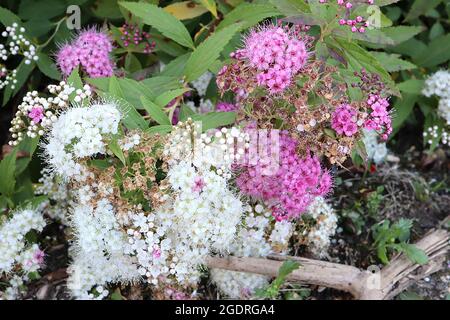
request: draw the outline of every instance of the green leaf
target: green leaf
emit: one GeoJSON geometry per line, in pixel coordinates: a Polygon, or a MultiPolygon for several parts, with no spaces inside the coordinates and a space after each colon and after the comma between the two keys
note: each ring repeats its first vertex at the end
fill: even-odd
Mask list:
{"type": "Polygon", "coordinates": [[[424,85],[424,80],[414,79],[410,79],[400,83],[397,85],[398,89],[402,92],[419,95],[421,94],[421,91],[424,85]]]}
{"type": "Polygon", "coordinates": [[[282,278],[283,280],[292,272],[300,267],[300,263],[290,260],[286,260],[280,268],[278,272],[278,278],[282,278]]]}
{"type": "Polygon", "coordinates": [[[15,85],[15,89],[10,89],[12,88],[8,85],[4,90],[3,101],[3,105],[4,107],[11,97],[14,97],[19,91],[25,83],[36,65],[34,61],[29,64],[25,64],[24,59],[23,59],[17,68],[16,78],[17,82],[15,85]]]}
{"type": "Polygon", "coordinates": [[[89,166],[94,166],[99,169],[102,170],[106,169],[112,166],[113,164],[111,160],[112,159],[89,159],[88,162],[89,166]]]}
{"type": "Polygon", "coordinates": [[[125,167],[126,164],[126,161],[125,156],[122,149],[120,147],[118,143],[117,136],[114,136],[110,141],[108,145],[108,147],[113,153],[122,163],[125,167]]]}
{"type": "Polygon", "coordinates": [[[155,29],[152,29],[150,33],[152,41],[155,42],[155,48],[154,52],[162,51],[162,52],[166,53],[171,56],[176,57],[180,56],[187,53],[186,48],[173,41],[168,41],[168,39],[163,35],[155,29]]]}
{"type": "Polygon", "coordinates": [[[149,114],[152,118],[154,120],[159,124],[164,125],[171,125],[170,119],[169,118],[166,113],[162,110],[162,108],[146,97],[145,96],[141,96],[141,100],[143,105],[145,109],[149,114]]]}
{"type": "Polygon", "coordinates": [[[421,41],[420,41],[415,38],[412,38],[394,47],[392,47],[392,51],[393,51],[400,54],[414,58],[427,51],[428,50],[427,45],[421,41]]]}
{"type": "Polygon", "coordinates": [[[191,117],[196,114],[191,108],[185,105],[181,105],[180,109],[179,118],[180,121],[184,121],[189,117],[191,117]]]}
{"type": "Polygon", "coordinates": [[[425,252],[424,250],[418,248],[414,245],[405,243],[401,243],[400,245],[407,256],[411,261],[418,264],[423,265],[428,263],[428,257],[425,252]]]}
{"type": "Polygon", "coordinates": [[[130,73],[136,72],[141,70],[142,68],[141,64],[139,60],[134,54],[130,52],[131,53],[127,53],[125,59],[125,69],[130,73]]]}
{"type": "Polygon", "coordinates": [[[380,7],[388,5],[399,2],[401,0],[376,0],[375,2],[375,6],[376,5],[380,7]]]}
{"type": "Polygon", "coordinates": [[[408,40],[425,30],[426,29],[422,26],[397,26],[393,27],[383,28],[382,31],[385,36],[392,40],[393,44],[396,45],[408,40]]]}
{"type": "Polygon", "coordinates": [[[241,23],[241,30],[246,29],[256,24],[260,21],[269,17],[276,16],[281,14],[278,10],[271,5],[267,4],[257,4],[243,3],[228,13],[218,26],[216,30],[220,30],[226,27],[236,23],[241,23]]]}
{"type": "Polygon", "coordinates": [[[414,222],[410,219],[400,218],[397,222],[392,225],[392,229],[394,230],[396,238],[398,238],[400,242],[401,241],[405,242],[405,241],[409,240],[410,236],[410,231],[414,222]]]}
{"type": "Polygon", "coordinates": [[[118,19],[122,18],[122,14],[120,10],[120,8],[117,2],[117,0],[96,0],[94,6],[92,6],[92,11],[94,15],[100,18],[117,19],[118,19]]]}
{"type": "Polygon", "coordinates": [[[420,296],[420,295],[415,292],[411,291],[407,291],[403,292],[397,297],[401,300],[411,301],[414,300],[424,300],[424,298],[420,296]]]}
{"type": "Polygon", "coordinates": [[[163,134],[171,132],[172,128],[172,125],[155,125],[157,126],[153,126],[146,130],[147,133],[152,134],[157,134],[155,133],[163,134]]]}
{"type": "Polygon", "coordinates": [[[235,33],[241,28],[241,24],[233,24],[211,35],[197,47],[187,61],[184,73],[188,82],[196,79],[208,70],[220,56],[220,52],[224,49],[225,45],[229,42],[235,33]]]}
{"type": "Polygon", "coordinates": [[[39,142],[39,137],[34,138],[26,137],[19,143],[20,144],[16,147],[18,151],[22,151],[28,154],[27,156],[21,157],[16,160],[16,166],[15,175],[17,176],[23,172],[27,167],[30,162],[39,142]]]}
{"type": "MultiPolygon", "coordinates": [[[[370,43],[370,44],[383,45],[394,45],[395,43],[394,41],[381,30],[377,29],[369,30],[363,33],[351,33],[347,27],[344,27],[345,32],[344,35],[350,36],[354,39],[370,43]]],[[[333,30],[333,33],[342,35],[343,33],[342,29],[335,29],[337,30],[333,30]]]]}
{"type": "Polygon", "coordinates": [[[123,122],[127,128],[132,129],[146,129],[148,126],[148,124],[142,116],[137,112],[136,108],[127,101],[125,97],[122,89],[117,78],[114,76],[110,78],[109,87],[109,94],[113,97],[118,100],[118,106],[123,115],[123,122]]]}
{"type": "Polygon", "coordinates": [[[383,244],[379,244],[377,248],[377,255],[380,260],[383,264],[388,264],[389,262],[389,260],[387,256],[387,249],[385,245],[383,244]]]}
{"type": "Polygon", "coordinates": [[[39,207],[40,204],[49,200],[48,196],[44,195],[39,195],[41,196],[36,196],[32,198],[27,201],[26,202],[26,206],[31,206],[29,207],[35,208],[39,207]]]}
{"type": "Polygon", "coordinates": [[[48,34],[55,27],[55,23],[54,23],[47,18],[44,18],[36,17],[29,20],[24,23],[24,26],[26,30],[26,35],[30,38],[39,38],[48,34]]]}
{"type": "Polygon", "coordinates": [[[183,74],[183,71],[188,60],[191,54],[192,53],[187,53],[185,54],[180,56],[170,61],[165,67],[161,73],[160,71],[160,76],[180,77],[180,79],[183,74]]]}
{"type": "Polygon", "coordinates": [[[36,62],[38,67],[42,73],[43,73],[50,78],[55,80],[59,80],[61,79],[61,75],[52,59],[47,55],[41,52],[37,54],[39,58],[36,62]]]}
{"type": "Polygon", "coordinates": [[[123,300],[123,296],[121,294],[119,289],[116,290],[116,291],[111,294],[110,299],[113,300],[123,300]]]}
{"type": "Polygon", "coordinates": [[[67,79],[67,83],[71,85],[77,89],[82,89],[83,87],[83,83],[81,77],[80,78],[78,67],[71,72],[71,73],[67,79]]]}
{"type": "Polygon", "coordinates": [[[412,6],[405,19],[406,21],[410,21],[426,13],[430,10],[434,8],[442,2],[442,0],[415,0],[412,6]]]}
{"type": "Polygon", "coordinates": [[[217,8],[215,1],[216,0],[199,0],[202,5],[209,11],[210,11],[215,18],[217,18],[218,17],[217,8]]]}
{"type": "Polygon", "coordinates": [[[195,18],[200,16],[209,11],[203,5],[199,5],[191,1],[183,1],[179,2],[175,2],[163,8],[165,11],[171,14],[179,20],[186,20],[195,18]]]}
{"type": "Polygon", "coordinates": [[[278,10],[282,13],[287,16],[293,16],[310,11],[308,4],[303,0],[270,0],[270,3],[276,6],[278,10]]]}
{"type": "Polygon", "coordinates": [[[393,95],[399,95],[398,89],[395,87],[395,83],[393,82],[391,77],[387,71],[383,67],[376,58],[369,53],[369,52],[358,45],[354,42],[349,42],[343,39],[339,38],[334,38],[335,43],[326,41],[333,46],[338,50],[343,50],[344,57],[347,61],[352,71],[360,72],[362,68],[363,68],[372,73],[378,74],[381,78],[388,86],[391,91],[393,95]]]}
{"type": "MultiPolygon", "coordinates": [[[[417,95],[409,94],[404,94],[402,95],[402,99],[397,99],[395,104],[394,105],[394,113],[393,120],[392,124],[394,131],[398,130],[411,113],[417,99],[417,95]]],[[[393,136],[392,134],[391,137],[393,136]]]]}
{"type": "Polygon", "coordinates": [[[119,2],[120,5],[136,16],[142,19],[143,22],[157,29],[165,36],[186,47],[194,48],[194,44],[188,31],[182,23],[169,13],[158,7],[152,4],[145,3],[123,2],[119,2]]]}
{"type": "Polygon", "coordinates": [[[67,6],[65,2],[60,0],[21,0],[19,8],[19,15],[22,19],[27,20],[36,17],[44,18],[48,19],[53,18],[59,15],[65,14],[67,6]]]}
{"type": "Polygon", "coordinates": [[[445,30],[441,23],[437,21],[434,24],[430,30],[429,35],[429,39],[432,40],[436,38],[445,34],[445,30]]]}
{"type": "Polygon", "coordinates": [[[204,132],[208,130],[224,126],[234,124],[236,116],[235,112],[212,112],[204,114],[195,114],[190,117],[195,121],[202,121],[202,131],[204,132]]]}
{"type": "Polygon", "coordinates": [[[431,67],[436,66],[449,60],[450,58],[450,34],[447,34],[436,38],[429,43],[427,50],[421,52],[418,56],[414,58],[414,62],[420,66],[425,67],[431,67]]]}
{"type": "Polygon", "coordinates": [[[255,293],[257,297],[264,298],[275,299],[278,297],[280,289],[289,274],[300,267],[300,265],[298,262],[291,260],[286,260],[280,268],[278,272],[278,276],[274,279],[270,285],[264,288],[257,289],[255,293]]]}
{"type": "Polygon", "coordinates": [[[16,160],[17,148],[14,148],[12,152],[7,155],[1,160],[0,165],[0,193],[5,196],[10,196],[13,194],[15,186],[15,172],[16,160]]]}
{"type": "Polygon", "coordinates": [[[154,101],[157,105],[163,108],[168,105],[169,102],[190,90],[189,88],[180,88],[182,89],[177,89],[165,92],[157,97],[154,101]]]}
{"type": "Polygon", "coordinates": [[[140,82],[149,92],[147,96],[156,98],[156,97],[160,92],[164,92],[170,90],[180,88],[180,83],[179,78],[172,76],[159,76],[155,77],[149,78],[140,82]]]}
{"type": "Polygon", "coordinates": [[[388,54],[384,52],[377,52],[373,51],[375,52],[370,52],[380,63],[388,72],[394,72],[404,70],[409,70],[417,68],[417,66],[408,61],[400,59],[400,55],[396,54],[388,54]]]}
{"type": "Polygon", "coordinates": [[[11,26],[14,22],[19,24],[20,22],[21,24],[21,19],[15,14],[6,8],[0,7],[0,21],[5,27],[7,26],[11,26]]]}
{"type": "MultiPolygon", "coordinates": [[[[143,81],[138,82],[138,81],[128,78],[115,78],[115,80],[111,80],[111,77],[105,78],[91,78],[87,79],[87,82],[93,85],[98,89],[104,92],[108,92],[110,89],[110,81],[118,82],[119,88],[114,89],[117,94],[123,95],[121,97],[134,107],[138,109],[143,109],[140,99],[140,95],[145,95],[152,99],[156,98],[156,94],[145,85],[143,81]]],[[[179,84],[176,85],[179,86],[179,84]]]]}

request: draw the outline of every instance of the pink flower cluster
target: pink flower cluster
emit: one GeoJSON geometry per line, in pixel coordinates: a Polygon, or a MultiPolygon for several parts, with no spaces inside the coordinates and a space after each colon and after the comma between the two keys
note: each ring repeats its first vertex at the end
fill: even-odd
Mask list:
{"type": "Polygon", "coordinates": [[[273,155],[277,153],[271,144],[266,141],[266,145],[259,146],[259,150],[266,148],[268,156],[250,154],[246,155],[246,164],[238,166],[239,175],[236,182],[241,191],[245,194],[252,197],[263,200],[271,209],[273,215],[278,221],[296,218],[307,210],[315,197],[327,194],[331,190],[332,180],[330,174],[322,169],[318,157],[308,156],[304,158],[299,158],[296,151],[297,145],[297,141],[289,136],[287,132],[281,132],[279,144],[279,159],[273,159],[273,155]],[[275,160],[279,161],[279,164],[275,170],[267,170],[274,164],[269,163],[275,160]]]}
{"type": "Polygon", "coordinates": [[[219,112],[229,112],[236,111],[239,109],[238,105],[226,102],[218,102],[216,106],[216,111],[219,112]]]}
{"type": "Polygon", "coordinates": [[[356,32],[363,33],[366,31],[366,27],[370,26],[369,25],[369,22],[364,20],[361,16],[357,16],[356,19],[340,19],[339,22],[340,25],[346,25],[351,27],[351,31],[355,33],[356,32]]]}
{"type": "MultiPolygon", "coordinates": [[[[359,16],[358,15],[356,19],[340,19],[339,22],[340,25],[346,25],[351,27],[351,31],[355,33],[355,32],[364,33],[369,25],[368,21],[364,21],[363,17],[359,16]]],[[[337,0],[337,4],[345,8],[347,12],[346,16],[348,16],[348,11],[353,8],[353,4],[349,1],[341,0],[337,0]]],[[[370,5],[374,4],[374,0],[367,0],[366,2],[370,5]]],[[[323,4],[329,2],[326,0],[319,0],[319,2],[323,4]]]]}
{"type": "Polygon", "coordinates": [[[369,118],[365,123],[365,129],[380,131],[382,140],[387,140],[389,136],[392,132],[392,120],[390,114],[388,110],[389,106],[389,101],[385,98],[383,98],[376,94],[370,94],[367,102],[372,110],[369,116],[369,118]]]}
{"type": "Polygon", "coordinates": [[[113,48],[112,43],[107,34],[97,31],[93,29],[82,31],[72,43],[63,45],[57,54],[56,59],[57,64],[64,76],[69,76],[73,69],[79,66],[92,78],[101,77],[107,77],[113,75],[113,63],[110,57],[110,53],[113,48]]]}
{"type": "Polygon", "coordinates": [[[332,116],[332,128],[339,134],[344,134],[349,137],[354,135],[358,131],[357,120],[357,112],[350,104],[344,104],[336,108],[332,116]]]}
{"type": "Polygon", "coordinates": [[[252,29],[252,30],[245,40],[245,48],[232,53],[231,58],[235,57],[239,59],[245,59],[249,61],[250,66],[257,69],[257,79],[258,85],[266,86],[272,94],[281,92],[290,85],[293,78],[305,64],[308,57],[305,42],[299,39],[297,30],[293,28],[269,25],[252,29]]]}

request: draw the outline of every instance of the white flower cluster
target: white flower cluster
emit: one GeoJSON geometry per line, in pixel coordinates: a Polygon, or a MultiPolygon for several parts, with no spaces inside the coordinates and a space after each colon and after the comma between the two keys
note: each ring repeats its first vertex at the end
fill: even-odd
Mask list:
{"type": "Polygon", "coordinates": [[[230,171],[232,164],[237,162],[243,158],[246,150],[249,146],[249,135],[234,127],[230,129],[224,128],[215,131],[211,130],[206,133],[200,134],[201,126],[199,122],[194,123],[189,118],[186,122],[178,124],[170,134],[169,141],[164,150],[164,155],[169,158],[169,164],[178,162],[182,159],[189,159],[196,167],[201,168],[205,167],[208,168],[212,167],[216,168],[216,173],[230,179],[231,175],[230,171]]]}
{"type": "Polygon", "coordinates": [[[331,237],[335,234],[337,226],[337,217],[332,207],[321,197],[316,197],[315,201],[309,206],[307,213],[316,220],[316,225],[310,230],[307,236],[307,240],[309,245],[308,249],[317,257],[321,257],[325,256],[331,241],[331,237]]]}
{"type": "MultiPolygon", "coordinates": [[[[273,252],[281,253],[285,253],[287,249],[289,240],[292,236],[294,229],[293,224],[288,221],[274,222],[270,210],[264,207],[260,204],[256,204],[253,208],[251,205],[246,206],[246,215],[243,222],[243,226],[239,229],[238,233],[229,250],[230,254],[241,257],[264,257],[273,252]]],[[[217,288],[223,293],[229,297],[234,299],[251,297],[255,290],[268,284],[269,278],[265,276],[225,270],[217,269],[211,269],[210,273],[212,282],[216,284],[217,288]]]]}
{"type": "Polygon", "coordinates": [[[441,117],[446,121],[447,125],[450,125],[450,72],[447,70],[439,70],[428,78],[425,82],[425,86],[422,92],[425,96],[429,97],[436,94],[440,99],[438,107],[438,112],[441,117]]]}
{"type": "Polygon", "coordinates": [[[216,284],[218,288],[221,292],[227,296],[232,299],[239,299],[250,298],[254,294],[256,289],[262,288],[268,285],[269,281],[268,277],[261,275],[242,272],[229,271],[220,269],[211,269],[210,273],[211,281],[216,284]]]}
{"type": "Polygon", "coordinates": [[[425,96],[430,97],[433,95],[440,97],[450,97],[450,72],[447,70],[439,70],[428,78],[425,82],[425,85],[422,92],[425,96]]]}
{"type": "Polygon", "coordinates": [[[387,147],[385,142],[378,142],[378,133],[374,130],[368,130],[364,129],[363,131],[364,133],[363,140],[367,153],[368,159],[372,160],[376,164],[381,164],[385,159],[387,155],[388,151],[387,147]]]}
{"type": "Polygon", "coordinates": [[[95,208],[90,205],[84,204],[78,204],[74,206],[72,214],[70,218],[75,235],[75,242],[72,248],[73,261],[68,270],[70,276],[68,282],[68,287],[71,291],[73,296],[79,299],[90,299],[97,298],[101,299],[108,295],[108,290],[96,290],[99,294],[97,297],[92,291],[93,288],[104,285],[110,282],[129,282],[138,278],[137,269],[132,258],[124,253],[126,245],[126,235],[121,229],[116,217],[114,208],[109,201],[105,199],[101,199],[96,204],[95,208]]]}
{"type": "Polygon", "coordinates": [[[123,151],[127,151],[138,145],[139,145],[141,139],[139,134],[135,133],[128,135],[118,141],[120,147],[123,151]]]}
{"type": "Polygon", "coordinates": [[[34,245],[28,246],[25,239],[25,235],[32,230],[41,231],[46,224],[40,211],[29,209],[14,212],[11,218],[0,225],[0,273],[9,273],[16,265],[20,265],[22,270],[26,273],[36,271],[42,261],[41,252],[38,247],[34,245]]]}
{"type": "Polygon", "coordinates": [[[36,54],[36,47],[28,40],[24,37],[23,33],[26,31],[24,27],[19,27],[17,23],[13,23],[12,26],[7,26],[5,31],[1,34],[5,38],[10,38],[11,40],[9,43],[9,53],[12,55],[16,55],[20,53],[25,57],[25,64],[29,64],[33,61],[37,61],[38,57],[36,54]]]}
{"type": "Polygon", "coordinates": [[[151,283],[158,284],[158,278],[168,278],[172,275],[179,284],[194,284],[198,282],[200,273],[198,267],[205,262],[206,257],[213,252],[227,252],[237,231],[237,227],[241,221],[243,213],[242,203],[228,188],[226,179],[207,168],[198,168],[188,161],[181,161],[168,170],[168,181],[173,193],[162,207],[158,208],[156,212],[146,216],[142,214],[134,217],[133,225],[128,231],[131,246],[130,251],[135,253],[139,262],[141,274],[146,276],[151,283]]]}
{"type": "Polygon", "coordinates": [[[275,222],[275,224],[271,234],[270,235],[269,239],[274,247],[282,248],[287,249],[288,242],[292,235],[293,231],[293,226],[291,222],[286,220],[281,220],[283,221],[279,221],[275,222]]]}
{"type": "Polygon", "coordinates": [[[24,279],[26,280],[28,278],[25,276],[13,275],[11,279],[10,278],[8,282],[9,286],[5,289],[4,293],[0,291],[0,300],[15,300],[19,299],[24,292],[23,290],[23,286],[25,282],[24,279]]]}
{"type": "MultiPolygon", "coordinates": [[[[433,125],[435,126],[429,127],[423,132],[423,136],[427,144],[431,145],[433,144],[433,140],[437,139],[439,136],[439,128],[437,125],[433,125]]],[[[446,128],[442,128],[441,141],[444,145],[446,145],[450,146],[450,144],[449,133],[444,129],[446,128]]]]}
{"type": "Polygon", "coordinates": [[[48,138],[48,142],[44,147],[48,163],[57,174],[66,179],[71,178],[83,181],[85,174],[83,165],[78,160],[95,155],[99,153],[104,154],[106,150],[105,138],[117,133],[121,115],[116,105],[112,104],[96,104],[89,107],[80,107],[72,108],[61,114],[55,123],[54,123],[48,138]]]}
{"type": "Polygon", "coordinates": [[[60,221],[63,225],[68,225],[68,219],[67,221],[68,212],[74,202],[73,201],[74,195],[72,191],[68,186],[67,182],[62,180],[61,178],[55,175],[52,171],[45,167],[41,172],[41,178],[39,178],[39,185],[35,189],[35,195],[46,195],[50,199],[42,203],[41,209],[51,218],[60,221]]]}
{"type": "Polygon", "coordinates": [[[241,257],[263,257],[268,255],[272,250],[270,243],[266,239],[267,233],[270,233],[270,219],[271,214],[268,210],[263,213],[263,207],[258,204],[255,209],[248,204],[245,209],[246,213],[243,223],[243,226],[239,228],[239,230],[229,250],[231,254],[241,257]],[[257,210],[262,210],[256,214],[257,210]]]}
{"type": "MultiPolygon", "coordinates": [[[[0,43],[0,60],[6,61],[10,56],[23,55],[24,59],[24,63],[28,65],[33,61],[37,61],[39,58],[36,52],[36,47],[24,36],[25,28],[23,27],[19,27],[18,23],[14,23],[10,26],[7,26],[5,31],[2,32],[2,37],[10,40],[6,45],[0,43]]],[[[10,88],[14,90],[16,86],[17,80],[16,78],[17,70],[15,69],[10,72],[7,69],[3,67],[0,73],[0,90],[6,86],[10,84],[10,88]]]]}
{"type": "Polygon", "coordinates": [[[8,84],[12,83],[11,88],[11,89],[15,89],[15,85],[17,82],[16,76],[17,74],[17,70],[15,69],[10,72],[4,67],[2,67],[0,73],[0,90],[7,86],[8,84]]]}
{"type": "MultiPolygon", "coordinates": [[[[6,60],[8,59],[8,52],[4,45],[2,44],[0,44],[0,59],[5,61],[6,60]]],[[[2,69],[2,72],[5,72],[6,70],[6,68],[2,69]]]]}
{"type": "Polygon", "coordinates": [[[450,97],[442,97],[439,101],[438,108],[438,112],[441,117],[445,120],[447,125],[450,126],[450,97]]]}
{"type": "Polygon", "coordinates": [[[74,95],[74,101],[81,101],[87,98],[92,94],[89,85],[85,85],[83,90],[75,88],[63,81],[56,85],[50,85],[46,88],[52,96],[47,98],[40,97],[37,91],[28,92],[19,106],[14,118],[11,123],[10,131],[12,134],[12,139],[8,145],[15,146],[26,136],[33,138],[37,136],[42,136],[52,125],[58,119],[57,114],[59,110],[63,110],[69,106],[71,95],[74,95]]]}
{"type": "Polygon", "coordinates": [[[213,76],[213,75],[211,72],[207,71],[197,79],[192,81],[191,80],[191,85],[195,88],[199,95],[199,96],[203,96],[205,95],[209,84],[213,76]]]}

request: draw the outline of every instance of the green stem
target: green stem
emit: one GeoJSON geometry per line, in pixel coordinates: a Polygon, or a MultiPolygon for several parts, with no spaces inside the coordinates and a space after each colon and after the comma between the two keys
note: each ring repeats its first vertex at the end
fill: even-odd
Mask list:
{"type": "Polygon", "coordinates": [[[59,20],[56,24],[56,27],[53,33],[48,39],[46,42],[41,45],[38,46],[38,48],[42,49],[48,45],[53,39],[56,35],[62,23],[63,22],[65,21],[67,17],[63,17],[63,18],[59,20]]]}

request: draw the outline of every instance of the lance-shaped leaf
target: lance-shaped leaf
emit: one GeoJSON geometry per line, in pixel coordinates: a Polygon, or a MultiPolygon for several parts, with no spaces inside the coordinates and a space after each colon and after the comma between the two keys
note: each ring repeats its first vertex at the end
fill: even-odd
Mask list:
{"type": "Polygon", "coordinates": [[[188,82],[196,79],[209,69],[219,57],[221,52],[237,31],[241,28],[241,24],[233,24],[211,35],[196,48],[187,61],[184,73],[188,82]]]}
{"type": "Polygon", "coordinates": [[[134,15],[142,19],[143,23],[150,25],[160,31],[165,36],[186,47],[193,48],[195,47],[188,31],[183,24],[171,14],[160,8],[152,4],[146,3],[124,2],[118,2],[121,6],[129,11],[134,15]]]}

